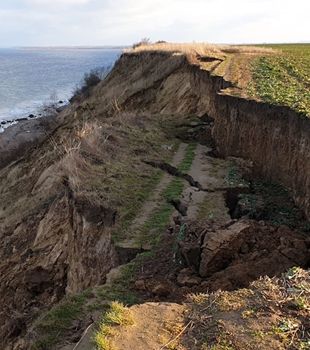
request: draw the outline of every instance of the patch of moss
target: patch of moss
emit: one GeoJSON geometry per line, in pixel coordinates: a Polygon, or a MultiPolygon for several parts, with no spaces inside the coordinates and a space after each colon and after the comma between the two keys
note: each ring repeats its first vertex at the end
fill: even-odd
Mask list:
{"type": "Polygon", "coordinates": [[[254,181],[252,184],[252,189],[254,193],[260,195],[263,199],[264,207],[262,215],[262,219],[267,220],[276,225],[285,225],[293,229],[300,229],[306,233],[309,228],[309,222],[305,219],[303,214],[299,208],[295,205],[287,189],[279,184],[269,182],[261,181],[254,181]]]}

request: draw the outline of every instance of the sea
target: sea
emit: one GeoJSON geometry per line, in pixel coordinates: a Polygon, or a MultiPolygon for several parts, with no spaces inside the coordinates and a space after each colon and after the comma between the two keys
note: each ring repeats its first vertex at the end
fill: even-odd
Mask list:
{"type": "Polygon", "coordinates": [[[89,72],[93,69],[101,69],[106,71],[112,68],[115,62],[122,52],[122,48],[86,48],[0,48],[0,123],[6,121],[13,121],[17,119],[26,117],[31,114],[35,114],[43,105],[56,100],[66,103],[73,93],[75,89],[81,82],[85,73],[89,72]]]}

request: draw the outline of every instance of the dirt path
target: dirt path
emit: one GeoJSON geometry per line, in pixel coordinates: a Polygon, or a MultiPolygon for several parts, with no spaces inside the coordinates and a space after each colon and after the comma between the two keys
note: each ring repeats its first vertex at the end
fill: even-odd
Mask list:
{"type": "MultiPolygon", "coordinates": [[[[128,230],[128,234],[129,238],[121,242],[117,242],[117,246],[123,248],[140,248],[140,246],[137,246],[136,238],[134,234],[138,229],[144,225],[144,224],[155,210],[161,200],[161,195],[163,191],[167,186],[173,177],[165,172],[162,178],[159,183],[154,190],[152,194],[148,200],[144,202],[139,214],[136,217],[128,230]]],[[[184,157],[187,144],[181,143],[178,148],[172,159],[171,164],[176,167],[180,164],[184,157]]]]}
{"type": "MultiPolygon", "coordinates": [[[[230,220],[223,193],[222,191],[212,192],[203,191],[191,186],[187,186],[183,192],[181,201],[187,206],[187,219],[192,220],[199,219],[200,216],[208,217],[217,220],[226,221],[230,220]]],[[[203,145],[199,144],[195,151],[195,156],[190,170],[188,173],[196,181],[200,184],[203,189],[211,189],[225,187],[225,178],[227,174],[229,163],[227,160],[216,159],[207,155],[210,148],[203,145]]]]}
{"type": "MultiPolygon", "coordinates": [[[[143,225],[150,216],[156,207],[160,198],[162,191],[164,190],[171,180],[171,176],[165,172],[160,182],[156,187],[152,195],[143,205],[141,209],[140,213],[133,222],[131,226],[130,231],[135,231],[138,227],[143,225]]],[[[172,159],[171,164],[176,167],[177,167],[184,157],[187,144],[181,143],[178,148],[172,159]]]]}
{"type": "MultiPolygon", "coordinates": [[[[117,326],[114,331],[110,344],[111,348],[121,350],[160,350],[164,344],[168,343],[176,337],[178,331],[184,327],[184,322],[185,306],[174,303],[167,303],[163,302],[157,303],[148,302],[141,305],[135,305],[130,308],[130,314],[133,320],[134,324],[129,326],[117,326]]],[[[93,342],[93,338],[95,330],[95,325],[91,324],[85,331],[79,342],[75,345],[67,345],[60,350],[95,350],[95,346],[93,342]]]]}

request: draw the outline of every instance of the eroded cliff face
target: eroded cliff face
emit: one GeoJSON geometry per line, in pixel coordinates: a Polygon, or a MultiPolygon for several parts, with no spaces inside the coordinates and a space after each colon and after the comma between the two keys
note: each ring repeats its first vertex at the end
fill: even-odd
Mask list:
{"type": "Polygon", "coordinates": [[[2,346],[12,344],[13,339],[21,335],[29,323],[39,311],[60,300],[65,294],[78,292],[105,281],[106,274],[114,267],[117,261],[116,253],[112,244],[110,230],[115,222],[115,213],[113,209],[90,205],[71,197],[64,191],[62,195],[55,197],[47,208],[40,208],[38,213],[22,220],[12,232],[7,231],[2,235],[0,271],[1,295],[1,316],[3,321],[0,329],[2,346]]]}
{"type": "Polygon", "coordinates": [[[305,212],[308,218],[310,217],[310,120],[295,113],[287,108],[273,106],[228,96],[219,95],[216,99],[217,104],[215,128],[213,133],[218,145],[219,152],[224,155],[235,155],[252,161],[256,173],[270,180],[281,183],[290,190],[295,201],[305,212]]]}
{"type": "Polygon", "coordinates": [[[147,110],[153,113],[172,114],[188,114],[207,115],[215,120],[212,132],[218,152],[223,156],[236,156],[252,161],[255,174],[272,181],[279,182],[289,189],[298,206],[304,210],[306,215],[310,219],[310,120],[285,107],[272,105],[229,95],[224,91],[233,85],[221,77],[211,76],[209,72],[201,69],[197,64],[190,64],[184,56],[150,52],[137,54],[127,54],[123,55],[107,81],[97,93],[104,93],[108,90],[113,92],[113,100],[129,109],[147,110]],[[111,88],[120,82],[121,92],[111,88]],[[124,80],[118,81],[122,77],[128,77],[124,80]]]}
{"type": "Polygon", "coordinates": [[[104,282],[107,274],[117,263],[117,256],[111,238],[111,231],[116,223],[125,195],[132,199],[120,185],[126,180],[126,186],[133,188],[148,175],[149,167],[143,162],[146,156],[153,158],[166,152],[168,140],[160,135],[155,146],[154,140],[160,128],[150,128],[151,121],[156,120],[165,123],[165,117],[176,118],[193,115],[202,116],[210,121],[210,128],[218,153],[224,156],[238,156],[252,161],[255,173],[284,185],[289,188],[297,204],[310,216],[310,120],[301,117],[286,108],[272,106],[227,95],[224,91],[232,85],[220,77],[211,76],[209,72],[202,70],[198,64],[190,64],[185,56],[160,53],[123,54],[107,78],[94,89],[88,99],[71,106],[58,117],[58,125],[48,139],[40,139],[41,145],[16,156],[24,156],[0,170],[0,238],[0,281],[1,309],[0,316],[4,321],[0,328],[1,346],[7,349],[24,349],[23,345],[14,345],[13,339],[22,338],[26,329],[42,310],[60,300],[64,295],[77,292],[104,282]],[[84,174],[81,182],[73,189],[77,175],[84,174]],[[75,152],[89,135],[90,139],[85,147],[75,152]],[[132,172],[135,176],[126,178],[127,172],[132,172]],[[98,194],[94,201],[92,197],[94,191],[98,194]],[[100,135],[94,136],[98,130],[100,135]]]}

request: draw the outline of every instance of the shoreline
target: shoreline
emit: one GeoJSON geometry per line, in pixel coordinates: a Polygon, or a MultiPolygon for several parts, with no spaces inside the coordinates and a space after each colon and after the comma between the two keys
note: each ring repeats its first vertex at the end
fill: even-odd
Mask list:
{"type": "Polygon", "coordinates": [[[47,115],[18,122],[5,129],[0,134],[0,169],[1,169],[18,158],[24,156],[32,146],[34,146],[43,141],[55,128],[57,124],[57,119],[60,113],[60,111],[52,115],[47,115]]]}
{"type": "Polygon", "coordinates": [[[70,104],[69,99],[65,99],[63,100],[59,100],[59,101],[55,103],[47,104],[42,103],[42,105],[35,110],[28,114],[29,113],[22,114],[22,113],[18,116],[14,118],[0,120],[0,134],[3,134],[8,129],[22,122],[24,122],[39,119],[46,117],[50,118],[52,113],[53,114],[58,114],[65,108],[70,104]]]}

